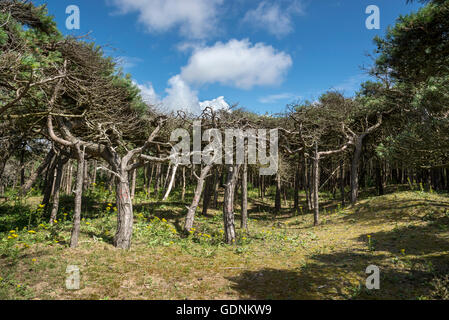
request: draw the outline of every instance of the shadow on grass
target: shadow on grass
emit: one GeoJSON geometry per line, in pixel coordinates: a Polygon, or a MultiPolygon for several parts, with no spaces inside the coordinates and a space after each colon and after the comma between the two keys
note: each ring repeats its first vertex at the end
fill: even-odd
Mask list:
{"type": "Polygon", "coordinates": [[[449,217],[439,216],[422,226],[405,226],[388,231],[382,231],[370,234],[375,252],[368,251],[367,234],[360,236],[356,240],[367,244],[366,249],[319,254],[315,254],[310,257],[311,261],[297,268],[285,270],[264,268],[256,271],[244,271],[240,275],[226,278],[232,282],[231,287],[238,292],[242,298],[253,299],[398,299],[412,300],[424,297],[431,298],[435,295],[431,284],[432,279],[439,278],[449,273],[449,241],[447,235],[449,227],[449,217]],[[380,269],[380,290],[367,290],[365,283],[367,277],[366,268],[371,265],[377,265],[380,269]]]}
{"type": "Polygon", "coordinates": [[[358,204],[352,208],[354,213],[344,217],[344,221],[356,219],[359,222],[365,222],[381,224],[387,222],[408,222],[419,221],[423,219],[422,214],[416,214],[417,211],[426,213],[430,215],[444,216],[448,214],[449,210],[449,203],[441,201],[429,200],[424,200],[420,197],[417,196],[416,199],[393,199],[385,197],[380,201],[376,200],[375,203],[367,202],[358,204]],[[422,208],[420,207],[426,207],[426,210],[417,210],[422,208]]]}
{"type": "Polygon", "coordinates": [[[244,271],[240,275],[226,278],[232,283],[231,288],[237,291],[242,299],[271,300],[305,300],[328,299],[398,299],[413,300],[422,297],[429,297],[432,293],[432,288],[429,283],[439,274],[444,274],[444,272],[414,268],[401,269],[384,263],[385,256],[362,255],[347,253],[313,256],[316,261],[299,268],[291,270],[283,270],[266,268],[255,271],[244,271]],[[368,276],[365,272],[368,265],[377,265],[380,269],[380,290],[367,290],[365,282],[368,276]],[[319,263],[320,260],[327,263],[319,263]]]}
{"type": "MultiPolygon", "coordinates": [[[[440,217],[424,225],[417,226],[413,225],[397,227],[390,231],[382,231],[370,234],[374,247],[376,251],[386,251],[396,255],[400,255],[404,253],[418,256],[423,255],[429,255],[440,252],[449,252],[449,241],[447,237],[449,226],[449,217],[440,217]]],[[[367,242],[368,235],[362,235],[357,240],[361,242],[367,242]]],[[[449,265],[449,260],[445,263],[449,265]]]]}

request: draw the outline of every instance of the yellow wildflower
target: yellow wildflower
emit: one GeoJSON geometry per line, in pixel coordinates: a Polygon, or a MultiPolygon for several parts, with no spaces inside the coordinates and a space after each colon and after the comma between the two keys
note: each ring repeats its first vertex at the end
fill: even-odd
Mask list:
{"type": "Polygon", "coordinates": [[[34,258],[35,259],[30,260],[33,262],[36,262],[38,260],[34,258]]]}
{"type": "Polygon", "coordinates": [[[15,230],[11,230],[10,233],[12,234],[16,232],[15,230]]]}
{"type": "Polygon", "coordinates": [[[31,230],[29,230],[28,233],[35,234],[36,232],[37,231],[31,230]]]}

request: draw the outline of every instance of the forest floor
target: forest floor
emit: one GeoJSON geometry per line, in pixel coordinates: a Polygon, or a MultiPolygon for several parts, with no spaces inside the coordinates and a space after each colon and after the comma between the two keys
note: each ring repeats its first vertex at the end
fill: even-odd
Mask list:
{"type": "MultiPolygon", "coordinates": [[[[234,246],[222,244],[222,216],[220,210],[210,210],[210,216],[197,218],[194,232],[189,236],[182,236],[181,231],[185,210],[185,203],[141,203],[135,205],[136,218],[132,249],[128,251],[118,250],[111,245],[116,216],[112,203],[97,204],[97,212],[83,216],[80,247],[72,250],[67,245],[70,234],[70,213],[63,213],[54,227],[44,223],[33,227],[32,223],[41,209],[24,213],[31,206],[35,208],[41,198],[29,198],[27,204],[0,203],[0,299],[273,299],[417,299],[448,298],[449,274],[449,196],[432,193],[405,191],[378,197],[367,197],[355,206],[341,209],[337,202],[324,199],[320,226],[314,227],[312,214],[293,215],[290,208],[275,217],[271,211],[272,204],[255,198],[250,201],[248,234],[238,228],[238,240],[234,246]],[[380,267],[380,290],[366,290],[366,269],[370,264],[380,267]],[[66,290],[67,265],[77,265],[81,273],[80,290],[66,290]]],[[[236,214],[236,225],[241,222],[236,214]]]]}

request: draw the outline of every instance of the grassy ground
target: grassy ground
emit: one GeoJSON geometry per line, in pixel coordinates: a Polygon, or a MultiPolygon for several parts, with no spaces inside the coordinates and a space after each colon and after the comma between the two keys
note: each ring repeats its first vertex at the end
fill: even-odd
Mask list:
{"type": "Polygon", "coordinates": [[[97,203],[83,220],[81,242],[78,250],[66,247],[70,236],[70,212],[61,211],[57,225],[37,224],[41,210],[38,206],[40,198],[27,199],[27,204],[0,203],[0,299],[423,299],[448,297],[449,278],[443,279],[449,272],[449,198],[435,193],[411,192],[397,192],[389,195],[364,199],[356,207],[342,209],[331,201],[324,201],[321,226],[313,227],[313,217],[309,214],[292,215],[290,208],[275,217],[270,211],[271,203],[261,202],[254,194],[250,204],[249,234],[238,229],[238,242],[232,246],[222,244],[222,219],[220,210],[211,211],[211,216],[197,218],[194,232],[187,238],[180,233],[185,211],[184,203],[142,203],[135,206],[136,218],[132,249],[128,251],[116,250],[111,244],[115,223],[114,205],[106,201],[97,203]],[[68,265],[77,265],[81,271],[81,290],[72,291],[65,288],[66,270],[68,265]],[[380,290],[365,289],[366,269],[368,265],[377,265],[381,271],[380,290]]]}

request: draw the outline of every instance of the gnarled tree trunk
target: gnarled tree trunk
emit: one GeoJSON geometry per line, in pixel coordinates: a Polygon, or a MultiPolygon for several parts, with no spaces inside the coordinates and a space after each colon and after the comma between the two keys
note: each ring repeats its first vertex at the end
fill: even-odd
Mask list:
{"type": "Polygon", "coordinates": [[[189,232],[193,226],[195,214],[197,208],[200,201],[201,196],[204,184],[204,182],[209,172],[212,167],[212,165],[206,165],[201,171],[201,172],[200,176],[196,178],[198,179],[197,185],[192,202],[188,210],[184,227],[185,232],[189,232]]]}
{"type": "Polygon", "coordinates": [[[50,216],[50,224],[53,224],[56,219],[59,208],[60,191],[61,187],[61,183],[63,172],[64,167],[68,160],[69,159],[61,156],[58,161],[58,163],[56,171],[56,176],[54,184],[53,199],[52,208],[50,216]]]}
{"type": "Polygon", "coordinates": [[[131,241],[133,228],[133,206],[130,191],[128,171],[122,169],[120,173],[120,177],[116,177],[117,182],[116,189],[116,195],[117,209],[118,221],[117,230],[114,239],[114,243],[115,247],[123,249],[129,249],[131,245],[131,241]]]}
{"type": "Polygon", "coordinates": [[[53,149],[50,149],[45,159],[44,160],[37,169],[38,170],[34,171],[22,187],[21,192],[22,195],[26,195],[32,187],[38,177],[44,173],[47,169],[49,165],[52,161],[55,155],[53,149]]]}
{"type": "Polygon", "coordinates": [[[320,179],[319,168],[319,164],[320,156],[318,152],[318,147],[316,144],[315,148],[315,152],[313,162],[313,198],[314,220],[314,224],[315,226],[319,224],[319,187],[320,179]]]}
{"type": "Polygon", "coordinates": [[[359,189],[359,172],[360,160],[362,151],[363,143],[364,136],[362,136],[356,140],[354,144],[355,148],[352,160],[351,173],[351,203],[354,204],[357,202],[359,189]]]}
{"type": "Polygon", "coordinates": [[[241,215],[241,228],[245,230],[248,230],[248,165],[246,162],[243,166],[242,179],[242,194],[241,215]]]}
{"type": "Polygon", "coordinates": [[[174,164],[172,169],[172,173],[170,181],[167,188],[166,192],[164,196],[163,201],[166,201],[168,198],[170,194],[173,187],[177,171],[179,165],[178,164],[174,164]]]}
{"type": "Polygon", "coordinates": [[[80,231],[81,215],[82,198],[83,186],[84,162],[85,164],[84,157],[84,150],[80,149],[79,145],[76,145],[76,149],[78,166],[77,170],[76,179],[75,199],[74,204],[75,204],[73,222],[73,227],[72,229],[70,247],[75,249],[78,245],[80,231]]]}
{"type": "Polygon", "coordinates": [[[235,232],[235,226],[234,203],[234,197],[235,189],[239,171],[240,165],[227,165],[228,170],[227,179],[225,186],[224,200],[223,207],[224,232],[225,236],[225,241],[227,244],[231,244],[235,242],[236,233],[235,232]]]}

